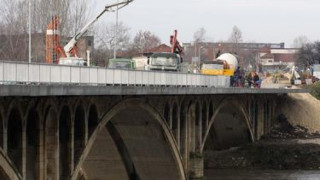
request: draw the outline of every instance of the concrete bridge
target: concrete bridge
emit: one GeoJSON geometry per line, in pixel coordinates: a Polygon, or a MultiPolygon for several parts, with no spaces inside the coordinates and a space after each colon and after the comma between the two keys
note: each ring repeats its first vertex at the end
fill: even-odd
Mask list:
{"type": "Polygon", "coordinates": [[[11,86],[6,80],[6,85],[0,85],[0,179],[7,180],[91,180],[96,179],[109,180],[155,180],[200,179],[205,176],[204,172],[207,159],[205,152],[219,149],[223,149],[255,141],[265,134],[269,132],[278,113],[276,111],[279,100],[288,93],[299,93],[305,91],[299,90],[277,89],[258,89],[210,88],[206,86],[103,86],[64,84],[39,84],[35,85],[15,83],[11,86]]]}

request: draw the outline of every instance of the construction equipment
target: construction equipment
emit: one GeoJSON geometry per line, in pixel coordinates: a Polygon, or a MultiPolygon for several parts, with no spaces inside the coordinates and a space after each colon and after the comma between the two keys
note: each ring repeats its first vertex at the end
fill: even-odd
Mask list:
{"type": "Polygon", "coordinates": [[[65,64],[69,64],[69,61],[73,63],[69,65],[74,65],[74,61],[75,62],[80,62],[75,64],[84,64],[83,61],[86,61],[82,58],[79,58],[77,54],[77,47],[76,45],[79,40],[98,19],[106,12],[114,11],[113,10],[114,6],[118,9],[120,9],[124,7],[130,3],[134,1],[132,0],[127,0],[122,2],[121,2],[106,6],[105,6],[104,10],[100,13],[91,21],[82,28],[62,49],[62,47],[59,42],[60,41],[59,26],[59,20],[58,16],[55,16],[51,22],[48,27],[46,41],[46,51],[47,49],[46,58],[46,62],[49,63],[65,64]]]}
{"type": "Polygon", "coordinates": [[[234,75],[234,71],[238,68],[238,62],[237,58],[233,55],[229,53],[225,53],[221,55],[215,60],[213,61],[207,61],[202,64],[201,72],[202,74],[217,75],[233,76],[234,75]]]}
{"type": "Polygon", "coordinates": [[[180,66],[182,62],[182,59],[183,49],[177,39],[177,30],[175,30],[174,33],[174,35],[170,36],[171,52],[165,52],[153,53],[150,57],[149,64],[148,68],[151,70],[156,70],[175,71],[180,71],[180,66]]]}

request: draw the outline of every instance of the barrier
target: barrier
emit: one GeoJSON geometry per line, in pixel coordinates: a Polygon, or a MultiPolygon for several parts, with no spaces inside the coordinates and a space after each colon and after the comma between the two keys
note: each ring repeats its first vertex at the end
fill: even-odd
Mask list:
{"type": "Polygon", "coordinates": [[[133,86],[170,86],[177,87],[175,86],[186,87],[229,87],[230,81],[229,76],[220,76],[196,74],[188,74],[176,72],[156,71],[127,70],[119,69],[111,69],[99,67],[68,66],[64,65],[44,64],[32,64],[21,62],[8,62],[0,61],[0,81],[3,84],[64,84],[90,85],[94,86],[97,85],[110,85],[133,86]]]}

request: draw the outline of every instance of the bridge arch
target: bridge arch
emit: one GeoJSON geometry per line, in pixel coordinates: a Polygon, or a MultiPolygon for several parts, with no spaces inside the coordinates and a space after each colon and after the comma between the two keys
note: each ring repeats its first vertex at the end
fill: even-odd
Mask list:
{"type": "Polygon", "coordinates": [[[2,150],[0,150],[0,179],[3,180],[20,180],[21,178],[21,176],[18,172],[17,174],[16,168],[13,168],[14,165],[10,162],[9,157],[6,156],[2,150]]]}
{"type": "Polygon", "coordinates": [[[209,122],[208,127],[205,132],[204,138],[200,148],[200,152],[203,152],[205,146],[208,139],[209,134],[211,129],[212,129],[214,123],[217,119],[217,117],[221,111],[222,112],[225,109],[232,109],[236,110],[245,122],[244,122],[246,127],[249,132],[250,140],[253,141],[254,141],[254,137],[252,127],[251,127],[248,115],[245,110],[243,106],[233,98],[225,98],[215,109],[211,118],[209,122]]]}
{"type": "MultiPolygon", "coordinates": [[[[164,140],[167,144],[170,151],[172,152],[173,156],[172,158],[176,168],[179,179],[185,179],[185,174],[180,157],[178,149],[175,144],[174,139],[171,133],[161,112],[156,111],[151,105],[142,100],[136,99],[129,99],[121,102],[116,105],[106,113],[103,116],[98,126],[91,136],[83,153],[78,164],[77,165],[73,174],[72,179],[75,180],[82,168],[91,150],[93,149],[95,141],[99,139],[99,134],[107,128],[110,134],[110,131],[108,127],[111,122],[111,126],[119,126],[122,122],[123,119],[113,119],[121,117],[123,113],[128,113],[128,109],[130,110],[137,110],[141,111],[144,116],[146,112],[150,118],[156,120],[156,122],[144,122],[145,126],[150,126],[150,123],[156,123],[161,129],[160,133],[163,133],[164,140]]],[[[131,143],[131,148],[130,145],[130,141],[125,144],[130,146],[125,147],[131,155],[137,153],[137,151],[132,151],[132,144],[139,145],[139,143],[131,143]]],[[[143,133],[146,131],[152,132],[156,130],[151,128],[152,129],[141,129],[141,131],[131,131],[135,133],[143,133]]],[[[124,141],[128,141],[128,134],[124,134],[119,136],[124,141]]],[[[152,170],[158,169],[148,166],[147,169],[152,170]]],[[[155,149],[160,152],[159,156],[161,156],[162,147],[161,149],[155,149]]],[[[136,165],[137,157],[132,159],[136,165]]],[[[121,127],[120,129],[115,128],[116,131],[121,132],[121,127]]],[[[133,168],[137,168],[136,171],[139,172],[139,166],[138,168],[134,166],[133,168]]],[[[136,118],[134,122],[139,123],[138,121],[136,118]]],[[[146,147],[147,148],[153,147],[153,145],[146,147]]],[[[173,169],[175,169],[171,166],[168,166],[173,169]]],[[[162,135],[158,136],[162,138],[162,135]]],[[[128,175],[129,175],[128,169],[127,171],[128,175]]],[[[140,114],[136,111],[135,113],[140,114]]],[[[131,137],[129,134],[129,138],[131,137]]],[[[89,174],[85,172],[87,175],[89,174]]],[[[130,130],[124,132],[130,131],[130,130]]]]}

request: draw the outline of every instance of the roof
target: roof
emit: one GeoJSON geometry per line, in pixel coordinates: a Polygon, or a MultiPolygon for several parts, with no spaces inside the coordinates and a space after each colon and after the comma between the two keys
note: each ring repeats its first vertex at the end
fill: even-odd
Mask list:
{"type": "Polygon", "coordinates": [[[274,55],[270,53],[268,53],[264,55],[260,58],[263,59],[273,59],[274,57],[274,55]]]}
{"type": "Polygon", "coordinates": [[[270,53],[270,47],[265,46],[265,47],[259,49],[259,52],[262,53],[270,53]]]}
{"type": "Polygon", "coordinates": [[[274,61],[277,62],[281,62],[279,61],[284,62],[295,62],[296,56],[296,54],[274,54],[274,61]]]}

